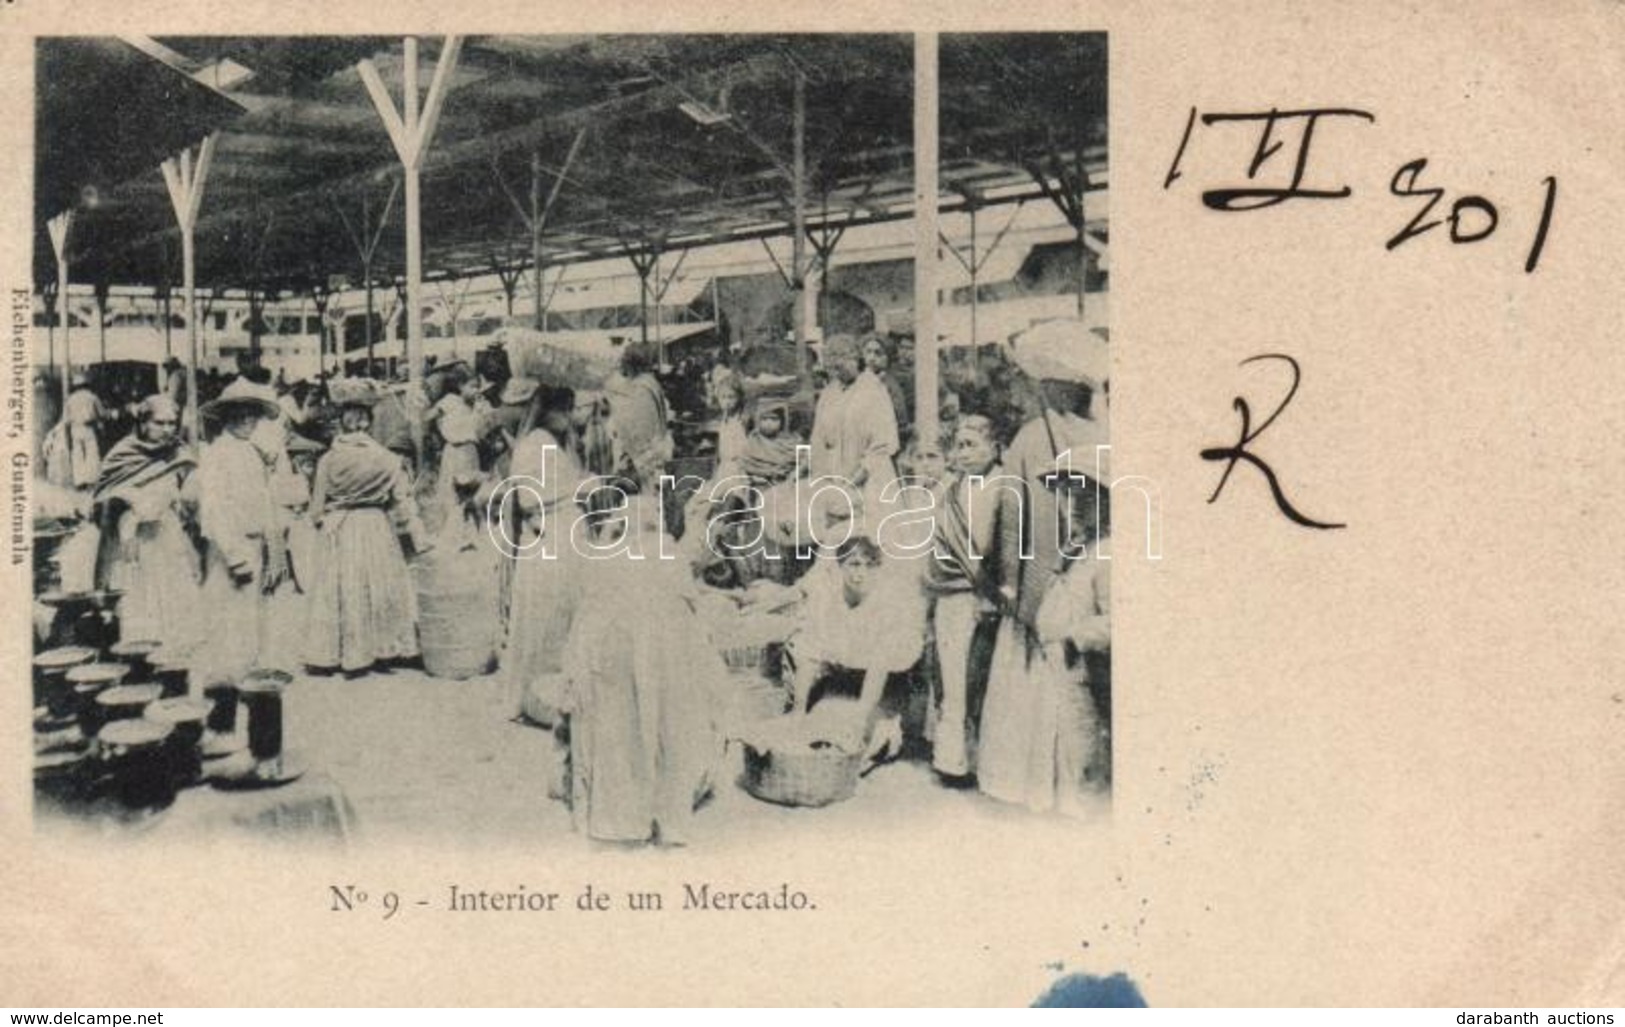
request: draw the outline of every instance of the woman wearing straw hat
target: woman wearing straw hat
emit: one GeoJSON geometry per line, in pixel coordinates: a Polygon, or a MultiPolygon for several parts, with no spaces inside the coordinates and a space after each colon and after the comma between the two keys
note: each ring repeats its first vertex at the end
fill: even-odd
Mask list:
{"type": "Polygon", "coordinates": [[[340,432],[318,464],[310,504],[318,529],[317,558],[309,610],[306,662],[316,668],[361,672],[379,662],[418,656],[416,595],[397,533],[407,534],[418,553],[428,548],[402,460],[368,434],[377,394],[368,380],[339,380],[332,384],[332,397],[340,409],[340,432]]]}
{"type": "Polygon", "coordinates": [[[267,597],[288,575],[288,560],[282,526],[271,490],[270,471],[264,455],[252,440],[261,421],[280,417],[280,409],[247,381],[238,378],[199,411],[209,427],[219,432],[203,450],[195,477],[200,531],[206,546],[201,600],[203,612],[201,643],[193,669],[196,685],[235,684],[259,664],[267,639],[267,597]]]}

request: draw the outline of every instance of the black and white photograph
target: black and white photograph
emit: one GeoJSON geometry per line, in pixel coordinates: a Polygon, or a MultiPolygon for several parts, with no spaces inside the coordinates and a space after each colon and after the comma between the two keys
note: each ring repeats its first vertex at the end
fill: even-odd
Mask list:
{"type": "Polygon", "coordinates": [[[0,778],[0,1004],[15,1023],[185,1026],[225,1009],[343,1008],[345,1018],[520,1018],[598,1007],[827,1008],[1102,1006],[1395,1008],[1406,1023],[1606,1025],[1625,995],[1625,597],[1624,297],[1625,11],[1607,0],[948,4],[330,4],[17,0],[0,6],[0,321],[0,450],[8,507],[0,778]]]}
{"type": "Polygon", "coordinates": [[[1058,840],[1109,835],[1113,808],[1108,47],[1104,31],[934,34],[43,36],[35,42],[32,348],[32,709],[34,830],[41,840],[182,846],[210,840],[333,848],[443,841],[472,849],[744,851],[775,838],[822,846],[909,831],[994,840],[1031,831],[1058,840]]]}

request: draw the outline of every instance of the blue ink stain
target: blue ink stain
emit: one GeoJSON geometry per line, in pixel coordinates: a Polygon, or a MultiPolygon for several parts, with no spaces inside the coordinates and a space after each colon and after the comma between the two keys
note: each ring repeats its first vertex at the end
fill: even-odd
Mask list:
{"type": "Polygon", "coordinates": [[[1061,979],[1032,1004],[1032,1008],[1144,1008],[1148,1005],[1135,983],[1122,972],[1106,977],[1097,977],[1085,974],[1072,974],[1061,979]]]}

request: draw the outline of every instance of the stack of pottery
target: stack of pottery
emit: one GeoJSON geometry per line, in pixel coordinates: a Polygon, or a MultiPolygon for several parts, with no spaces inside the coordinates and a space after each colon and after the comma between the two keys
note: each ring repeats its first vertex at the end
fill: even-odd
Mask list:
{"type": "Polygon", "coordinates": [[[184,788],[198,783],[202,780],[203,762],[202,744],[206,719],[212,708],[211,704],[203,700],[184,697],[161,698],[146,707],[142,719],[169,729],[167,740],[170,773],[177,788],[184,788]]]}

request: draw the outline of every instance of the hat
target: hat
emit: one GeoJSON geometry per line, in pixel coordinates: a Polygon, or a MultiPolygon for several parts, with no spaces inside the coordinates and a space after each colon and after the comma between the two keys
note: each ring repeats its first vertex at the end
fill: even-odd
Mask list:
{"type": "Polygon", "coordinates": [[[516,405],[528,402],[534,395],[538,389],[539,383],[536,379],[527,377],[516,377],[509,380],[503,388],[499,398],[500,403],[504,405],[516,405]]]}
{"type": "Polygon", "coordinates": [[[334,404],[340,406],[357,406],[370,408],[380,400],[379,392],[372,379],[342,378],[329,383],[329,395],[334,404]]]}
{"type": "Polygon", "coordinates": [[[212,420],[223,420],[243,414],[249,414],[268,419],[280,418],[282,412],[273,389],[268,385],[259,385],[239,376],[225,387],[219,397],[203,405],[199,410],[203,417],[212,420]]]}
{"type": "Polygon", "coordinates": [[[1110,377],[1110,350],[1107,342],[1077,319],[1059,319],[1037,324],[1011,337],[1008,343],[1008,351],[1015,364],[1029,375],[1037,379],[1076,382],[1098,387],[1110,377]]]}
{"type": "Polygon", "coordinates": [[[472,369],[466,360],[456,359],[442,364],[437,363],[428,370],[429,375],[442,375],[459,369],[464,373],[472,374],[472,369]]]}

